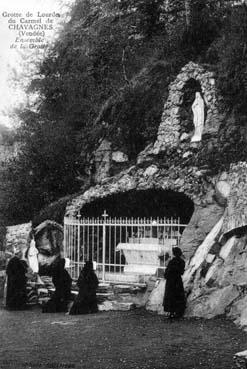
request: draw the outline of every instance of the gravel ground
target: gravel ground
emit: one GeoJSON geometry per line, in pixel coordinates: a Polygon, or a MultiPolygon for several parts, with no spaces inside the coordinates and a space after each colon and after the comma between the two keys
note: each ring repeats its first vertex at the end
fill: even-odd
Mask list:
{"type": "Polygon", "coordinates": [[[233,323],[222,319],[217,319],[208,321],[198,320],[183,320],[171,322],[163,317],[140,310],[134,310],[126,312],[102,312],[97,314],[77,316],[69,316],[62,314],[42,314],[38,307],[26,311],[12,312],[0,309],[1,342],[0,347],[0,369],[19,368],[33,368],[50,369],[54,368],[123,369],[165,369],[196,369],[200,368],[231,369],[233,365],[233,357],[234,353],[247,349],[247,334],[236,328],[233,323]]]}

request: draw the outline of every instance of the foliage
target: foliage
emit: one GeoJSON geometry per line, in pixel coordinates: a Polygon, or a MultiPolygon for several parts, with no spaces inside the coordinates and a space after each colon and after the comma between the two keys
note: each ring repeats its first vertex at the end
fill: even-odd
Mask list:
{"type": "Polygon", "coordinates": [[[218,80],[218,86],[230,110],[234,110],[240,121],[246,121],[247,109],[246,101],[247,99],[247,5],[242,5],[229,14],[225,21],[221,36],[212,47],[213,50],[216,54],[217,58],[218,80]]]}
{"type": "Polygon", "coordinates": [[[13,160],[6,173],[7,181],[11,181],[12,185],[8,187],[8,202],[4,211],[12,221],[23,221],[32,218],[39,210],[62,197],[79,190],[81,183],[77,180],[87,175],[87,162],[103,136],[111,138],[113,145],[126,151],[132,160],[150,142],[154,140],[161,117],[164,102],[166,98],[168,85],[183,64],[190,60],[203,61],[217,63],[220,79],[220,88],[228,102],[233,101],[232,107],[245,112],[246,90],[246,21],[245,8],[234,11],[214,0],[191,0],[189,23],[186,22],[184,1],[177,1],[172,11],[168,11],[161,0],[78,0],[72,8],[70,21],[66,25],[40,66],[31,83],[27,92],[39,95],[37,100],[17,113],[22,124],[18,132],[21,148],[19,156],[13,160]]]}
{"type": "Polygon", "coordinates": [[[115,99],[110,99],[109,103],[104,108],[98,120],[98,123],[107,125],[105,136],[109,138],[116,148],[122,148],[128,155],[130,159],[136,158],[137,154],[142,150],[150,143],[155,140],[165,101],[167,97],[167,88],[170,82],[174,72],[171,64],[162,62],[157,62],[144,69],[132,82],[129,86],[125,87],[115,99]]]}
{"type": "Polygon", "coordinates": [[[227,8],[224,6],[219,6],[218,2],[214,0],[190,0],[190,6],[191,12],[189,25],[185,28],[182,39],[182,43],[181,43],[184,53],[192,59],[197,58],[204,55],[208,48],[212,43],[219,35],[222,27],[222,21],[227,8]]]}
{"type": "Polygon", "coordinates": [[[19,141],[23,143],[18,156],[12,160],[5,174],[5,182],[12,185],[7,187],[8,198],[8,202],[4,210],[8,217],[10,222],[17,221],[24,221],[28,220],[40,209],[44,206],[67,193],[71,193],[79,188],[75,179],[76,155],[74,151],[73,138],[70,127],[61,122],[54,125],[52,121],[44,121],[36,114],[25,111],[22,112],[23,120],[28,119],[28,125],[23,124],[19,132],[19,141]]]}
{"type": "Polygon", "coordinates": [[[53,220],[60,224],[63,224],[63,220],[66,208],[67,203],[72,199],[72,195],[69,195],[49,204],[49,205],[45,207],[33,217],[32,222],[34,227],[38,226],[38,225],[46,220],[53,220]]]}

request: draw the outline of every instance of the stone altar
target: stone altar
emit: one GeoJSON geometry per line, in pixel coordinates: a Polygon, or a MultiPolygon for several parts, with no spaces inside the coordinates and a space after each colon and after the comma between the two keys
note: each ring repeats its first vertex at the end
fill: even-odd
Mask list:
{"type": "Polygon", "coordinates": [[[150,239],[146,238],[141,238],[139,239],[132,239],[127,243],[118,243],[116,250],[118,251],[122,250],[125,257],[126,263],[124,267],[124,273],[143,274],[153,275],[156,271],[160,264],[159,255],[167,253],[171,255],[172,247],[177,245],[177,239],[166,239],[162,240],[153,238],[150,239]],[[132,241],[135,240],[135,242],[132,241]]]}

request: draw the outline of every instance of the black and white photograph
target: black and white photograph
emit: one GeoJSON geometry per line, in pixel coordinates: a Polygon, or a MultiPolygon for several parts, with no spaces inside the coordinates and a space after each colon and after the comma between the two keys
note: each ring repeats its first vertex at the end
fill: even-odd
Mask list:
{"type": "Polygon", "coordinates": [[[247,369],[247,0],[1,0],[0,7],[0,353],[0,369],[247,369]]]}

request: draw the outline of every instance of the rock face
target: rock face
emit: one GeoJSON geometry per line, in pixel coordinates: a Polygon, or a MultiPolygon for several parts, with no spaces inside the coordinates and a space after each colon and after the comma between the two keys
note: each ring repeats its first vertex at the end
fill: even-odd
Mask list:
{"type": "Polygon", "coordinates": [[[226,214],[223,227],[223,233],[227,235],[229,233],[233,230],[237,228],[247,226],[247,196],[246,198],[247,190],[247,162],[240,162],[237,164],[232,164],[230,169],[229,176],[227,182],[230,186],[228,202],[226,210],[226,214]]]}
{"type": "Polygon", "coordinates": [[[196,271],[192,286],[188,300],[187,316],[200,316],[210,318],[222,314],[226,314],[234,320],[236,324],[247,327],[247,312],[245,302],[246,302],[247,288],[246,290],[247,269],[246,236],[238,238],[234,236],[222,246],[220,251],[212,263],[207,263],[204,257],[204,261],[196,271]]]}
{"type": "Polygon", "coordinates": [[[222,116],[218,112],[218,104],[213,73],[198,64],[190,62],[183,68],[175,80],[169,85],[169,94],[162,117],[156,142],[147,146],[145,150],[139,154],[136,164],[110,178],[109,179],[111,162],[122,162],[127,159],[121,151],[111,151],[111,144],[104,139],[95,154],[95,163],[96,169],[95,178],[96,184],[81,195],[75,197],[67,207],[66,216],[74,216],[82,209],[85,204],[90,203],[97,199],[132,190],[160,189],[183,193],[195,203],[195,210],[190,222],[183,234],[181,243],[187,259],[191,257],[213,226],[221,217],[225,209],[227,192],[220,183],[220,175],[210,175],[207,168],[194,165],[188,165],[188,161],[193,163],[193,158],[198,149],[198,143],[194,144],[190,143],[190,134],[181,131],[182,119],[180,112],[185,87],[188,81],[195,80],[201,89],[207,108],[207,117],[203,133],[213,137],[217,135],[222,116]],[[171,150],[164,157],[163,162],[155,155],[167,149],[171,150]]]}
{"type": "Polygon", "coordinates": [[[184,135],[180,137],[181,118],[179,114],[179,109],[182,104],[183,100],[184,87],[188,81],[193,80],[198,81],[201,87],[202,94],[207,108],[207,116],[204,127],[203,134],[207,133],[214,134],[218,132],[220,121],[220,117],[218,108],[217,95],[215,87],[215,80],[214,73],[206,70],[201,66],[192,62],[191,62],[182,68],[181,72],[169,87],[169,95],[166,103],[164,109],[158,133],[157,141],[156,141],[152,150],[156,154],[168,147],[177,146],[180,139],[184,141],[184,135]]]}
{"type": "MultiPolygon", "coordinates": [[[[223,216],[207,236],[197,250],[188,264],[183,277],[185,289],[188,295],[187,302],[186,317],[200,317],[208,319],[225,314],[235,322],[239,326],[247,330],[247,235],[238,236],[234,235],[222,244],[218,243],[218,248],[215,248],[215,243],[222,234],[223,216]]],[[[163,291],[157,286],[151,294],[156,297],[153,299],[155,305],[152,309],[162,314],[160,307],[163,299],[163,291]]]]}
{"type": "MultiPolygon", "coordinates": [[[[194,212],[188,225],[182,235],[180,244],[186,258],[186,271],[184,277],[184,283],[188,295],[187,316],[198,316],[208,318],[225,313],[241,326],[247,325],[246,319],[247,315],[245,306],[247,293],[247,279],[246,270],[247,266],[246,235],[247,217],[246,213],[247,203],[247,163],[237,163],[230,166],[216,166],[217,170],[213,171],[214,163],[214,155],[210,156],[221,142],[219,137],[222,120],[226,118],[220,111],[220,100],[215,85],[215,77],[214,73],[197,64],[190,61],[181,71],[169,87],[169,95],[164,107],[156,141],[150,144],[139,154],[136,163],[113,177],[109,178],[111,160],[121,163],[124,159],[122,155],[110,153],[110,143],[103,142],[96,156],[101,159],[97,161],[97,184],[73,199],[68,205],[66,211],[66,216],[74,216],[82,209],[85,204],[90,203],[97,199],[132,190],[160,189],[183,193],[194,202],[194,212]],[[197,143],[189,142],[193,133],[184,123],[181,113],[186,88],[191,81],[198,87],[204,99],[206,110],[206,118],[201,142],[197,143]]],[[[154,287],[147,304],[148,309],[162,313],[162,304],[165,282],[161,281],[154,287]]]]}

